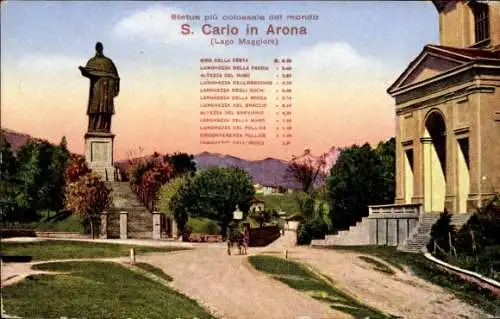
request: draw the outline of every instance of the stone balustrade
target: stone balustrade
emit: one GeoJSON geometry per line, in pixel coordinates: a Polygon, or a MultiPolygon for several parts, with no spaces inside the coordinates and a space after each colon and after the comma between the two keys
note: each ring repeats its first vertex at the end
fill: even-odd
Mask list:
{"type": "Polygon", "coordinates": [[[383,245],[396,246],[405,242],[416,228],[420,219],[423,214],[423,206],[420,204],[392,204],[388,205],[379,205],[369,206],[369,214],[368,218],[369,222],[369,242],[373,245],[383,245]]]}

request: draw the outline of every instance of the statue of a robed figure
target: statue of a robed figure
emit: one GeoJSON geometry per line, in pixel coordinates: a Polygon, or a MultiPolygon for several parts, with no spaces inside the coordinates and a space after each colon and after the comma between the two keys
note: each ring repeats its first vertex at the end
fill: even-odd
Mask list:
{"type": "Polygon", "coordinates": [[[111,133],[111,118],[114,113],[114,98],[119,94],[120,82],[117,69],[112,60],[103,55],[103,44],[99,42],[95,45],[96,53],[87,63],[85,67],[79,66],[82,75],[90,79],[90,86],[87,113],[89,117],[88,128],[88,132],[100,132],[111,133]]]}
{"type": "Polygon", "coordinates": [[[85,155],[88,166],[106,181],[114,181],[116,178],[116,173],[113,164],[113,150],[114,134],[111,133],[111,123],[112,117],[115,112],[114,99],[119,93],[120,84],[120,80],[117,69],[112,60],[103,55],[103,44],[98,41],[95,47],[96,53],[87,63],[85,67],[79,66],[82,75],[90,80],[89,96],[87,105],[88,125],[87,133],[85,135],[85,155]]]}

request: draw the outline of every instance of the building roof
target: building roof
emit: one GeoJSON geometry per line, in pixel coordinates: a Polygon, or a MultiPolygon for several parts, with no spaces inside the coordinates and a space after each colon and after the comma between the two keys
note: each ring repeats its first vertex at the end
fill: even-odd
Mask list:
{"type": "Polygon", "coordinates": [[[254,204],[265,203],[263,200],[256,198],[255,198],[251,200],[251,204],[254,204]]]}
{"type": "Polygon", "coordinates": [[[469,59],[480,60],[486,59],[489,60],[500,60],[500,51],[494,51],[485,49],[467,48],[460,48],[438,45],[426,45],[427,48],[434,51],[457,56],[461,56],[469,59]]]}
{"type": "Polygon", "coordinates": [[[486,49],[466,48],[460,48],[438,45],[428,44],[423,49],[419,55],[414,60],[410,62],[407,68],[387,90],[388,93],[391,94],[398,90],[434,77],[463,66],[479,62],[484,62],[491,64],[500,65],[500,51],[495,51],[486,49]],[[419,76],[427,66],[432,70],[433,76],[429,75],[419,78],[419,76]]]}

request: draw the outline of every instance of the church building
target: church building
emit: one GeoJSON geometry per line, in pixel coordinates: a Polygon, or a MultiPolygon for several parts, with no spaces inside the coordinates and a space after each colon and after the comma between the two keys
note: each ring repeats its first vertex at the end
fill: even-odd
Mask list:
{"type": "Polygon", "coordinates": [[[454,213],[473,212],[496,193],[500,193],[500,1],[476,1],[436,0],[432,1],[439,14],[439,45],[426,45],[421,52],[387,91],[395,99],[396,109],[396,204],[423,204],[423,212],[441,212],[445,210],[454,213]]]}
{"type": "Polygon", "coordinates": [[[500,1],[433,0],[439,18],[439,45],[427,44],[387,91],[395,100],[396,124],[396,196],[394,204],[369,206],[369,215],[348,230],[326,236],[325,240],[315,240],[311,245],[386,245],[397,246],[401,250],[412,252],[424,252],[429,241],[431,227],[445,210],[452,213],[451,222],[457,228],[463,226],[474,212],[496,194],[500,193],[500,1]]]}

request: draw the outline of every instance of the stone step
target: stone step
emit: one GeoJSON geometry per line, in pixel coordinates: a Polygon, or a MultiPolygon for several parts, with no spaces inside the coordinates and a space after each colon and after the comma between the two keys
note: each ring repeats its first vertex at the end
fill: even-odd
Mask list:
{"type": "Polygon", "coordinates": [[[127,212],[127,236],[130,238],[152,238],[153,220],[153,216],[149,210],[143,205],[130,186],[129,182],[110,182],[106,185],[112,189],[111,195],[113,199],[113,206],[108,211],[108,236],[118,238],[120,235],[120,212],[123,211],[127,212]]]}

